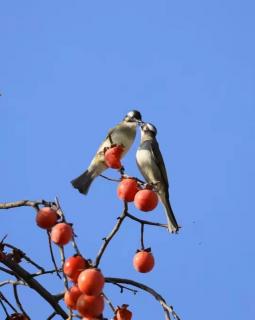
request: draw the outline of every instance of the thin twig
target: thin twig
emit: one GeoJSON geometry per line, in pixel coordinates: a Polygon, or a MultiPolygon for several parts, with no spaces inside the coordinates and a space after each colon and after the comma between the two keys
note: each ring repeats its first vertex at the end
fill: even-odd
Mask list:
{"type": "Polygon", "coordinates": [[[28,200],[22,200],[13,202],[0,203],[0,209],[8,209],[20,207],[25,206],[29,206],[35,208],[39,205],[50,206],[50,207],[55,204],[54,202],[50,202],[43,200],[32,201],[28,200]]]}
{"type": "Polygon", "coordinates": [[[49,274],[53,274],[59,272],[63,271],[62,270],[62,268],[61,268],[57,270],[56,269],[43,271],[44,272],[40,271],[39,271],[36,273],[31,274],[31,277],[36,277],[49,274]]]}
{"type": "Polygon", "coordinates": [[[104,294],[106,293],[102,293],[102,294],[104,298],[104,299],[110,307],[113,312],[114,314],[116,310],[109,298],[104,294]]]}
{"type": "Polygon", "coordinates": [[[3,294],[4,293],[0,292],[0,300],[4,301],[13,311],[17,313],[17,309],[11,304],[3,294]]]}
{"type": "Polygon", "coordinates": [[[0,303],[8,319],[9,315],[9,314],[7,310],[7,309],[4,304],[1,297],[1,292],[0,295],[0,303]]]}
{"type": "Polygon", "coordinates": [[[6,285],[26,285],[26,283],[20,280],[15,280],[17,281],[13,280],[6,280],[1,282],[0,283],[0,287],[2,287],[6,285]]]}
{"type": "Polygon", "coordinates": [[[57,209],[57,212],[61,218],[62,222],[65,222],[66,221],[65,216],[60,204],[58,197],[55,197],[57,209]]]}
{"type": "MultiPolygon", "coordinates": [[[[65,259],[64,247],[63,246],[59,246],[60,254],[61,258],[61,262],[62,270],[64,269],[65,259]]],[[[63,271],[64,285],[66,290],[68,290],[68,281],[67,277],[63,271]]]]}
{"type": "Polygon", "coordinates": [[[120,217],[118,217],[118,221],[117,222],[108,236],[103,239],[104,241],[99,251],[95,260],[94,266],[97,267],[98,267],[99,264],[103,254],[107,247],[109,243],[118,231],[124,219],[125,219],[128,208],[128,206],[126,202],[124,202],[124,208],[122,213],[120,217]]]}
{"type": "Polygon", "coordinates": [[[2,271],[13,276],[15,276],[15,273],[10,270],[6,269],[7,268],[0,267],[0,271],[2,271]]]}
{"type": "Polygon", "coordinates": [[[133,289],[117,283],[111,283],[114,285],[120,288],[120,292],[123,293],[125,289],[126,290],[129,291],[133,293],[135,296],[138,292],[138,290],[133,289]]]}
{"type": "Polygon", "coordinates": [[[104,175],[100,174],[100,178],[101,177],[109,181],[117,182],[121,182],[121,179],[118,179],[110,178],[104,175]]]}
{"type": "Polygon", "coordinates": [[[149,225],[153,226],[166,228],[168,227],[167,224],[165,224],[154,222],[149,221],[140,219],[131,214],[127,212],[126,215],[128,217],[133,220],[145,225],[149,225]]]}
{"type": "Polygon", "coordinates": [[[76,253],[76,254],[81,255],[80,251],[77,244],[75,237],[76,237],[76,236],[73,232],[72,239],[72,245],[76,253]]]}
{"type": "Polygon", "coordinates": [[[61,280],[62,278],[59,272],[57,271],[59,270],[55,259],[52,246],[50,233],[47,229],[48,240],[50,252],[51,258],[52,261],[57,275],[61,280]]]}
{"type": "Polygon", "coordinates": [[[39,265],[24,253],[23,251],[16,247],[12,245],[7,243],[3,243],[4,246],[12,249],[19,254],[21,258],[22,258],[42,272],[44,272],[44,268],[39,265]]]}
{"type": "Polygon", "coordinates": [[[22,313],[26,316],[28,320],[30,320],[30,318],[24,309],[21,303],[18,295],[17,284],[13,284],[14,298],[15,296],[16,303],[22,313]]]}
{"type": "Polygon", "coordinates": [[[49,320],[50,320],[54,318],[57,314],[58,313],[54,312],[46,319],[49,320]]]}

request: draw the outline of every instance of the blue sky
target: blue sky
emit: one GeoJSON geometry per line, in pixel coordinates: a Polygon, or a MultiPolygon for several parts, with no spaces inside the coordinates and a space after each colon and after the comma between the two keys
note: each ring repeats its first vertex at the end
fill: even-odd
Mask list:
{"type": "MultiPolygon", "coordinates": [[[[155,288],[173,305],[182,319],[254,319],[254,271],[255,267],[254,230],[254,194],[255,162],[254,139],[255,96],[254,89],[255,56],[254,33],[254,1],[201,1],[87,1],[2,1],[0,13],[1,46],[0,55],[0,113],[1,117],[0,136],[1,146],[0,169],[0,201],[43,198],[50,201],[58,195],[69,221],[73,222],[81,249],[86,257],[94,258],[104,236],[110,231],[121,209],[121,203],[116,196],[116,185],[99,178],[94,183],[87,198],[82,196],[72,188],[69,182],[87,167],[95,151],[109,128],[119,122],[130,109],[140,109],[145,120],[154,123],[158,129],[158,138],[169,175],[171,202],[182,229],[177,237],[159,229],[145,228],[146,245],[151,246],[156,260],[155,270],[147,275],[137,274],[132,267],[132,257],[139,244],[139,225],[127,221],[103,258],[101,267],[105,275],[133,278],[155,288]]],[[[45,234],[35,226],[33,210],[26,208],[1,213],[0,238],[7,233],[9,242],[18,245],[45,266],[51,267],[45,234]]],[[[129,303],[136,319],[163,319],[162,309],[150,296],[141,293],[134,297],[128,293],[122,295],[114,288],[107,286],[106,291],[114,304],[129,303]]],[[[37,295],[25,290],[21,296],[32,319],[45,320],[51,309],[37,295]]],[[[133,158],[140,139],[138,134],[134,146],[124,161],[128,174],[140,177],[133,158]]],[[[131,204],[130,211],[140,217],[164,222],[162,206],[147,214],[141,214],[131,204]]],[[[55,293],[61,291],[63,283],[46,276],[43,283],[55,293]]],[[[114,172],[109,170],[108,175],[115,176],[114,172]]]]}

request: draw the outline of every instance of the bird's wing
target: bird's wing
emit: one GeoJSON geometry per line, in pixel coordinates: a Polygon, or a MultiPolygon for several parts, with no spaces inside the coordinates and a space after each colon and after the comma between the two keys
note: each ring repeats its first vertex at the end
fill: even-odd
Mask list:
{"type": "Polygon", "coordinates": [[[108,147],[113,143],[111,137],[112,134],[116,128],[115,126],[114,128],[112,128],[108,131],[107,135],[99,147],[97,151],[97,155],[98,154],[100,155],[104,153],[104,148],[107,147],[108,147]]]}
{"type": "Polygon", "coordinates": [[[110,141],[110,145],[111,144],[115,143],[112,141],[112,137],[111,136],[113,132],[116,128],[116,127],[112,128],[111,128],[107,134],[106,138],[105,139],[105,140],[109,140],[110,141]]]}
{"type": "Polygon", "coordinates": [[[166,190],[164,190],[168,193],[169,184],[168,181],[167,173],[164,162],[161,152],[159,148],[158,142],[154,139],[150,145],[151,145],[151,151],[153,155],[154,159],[157,164],[161,174],[165,187],[166,190]]]}

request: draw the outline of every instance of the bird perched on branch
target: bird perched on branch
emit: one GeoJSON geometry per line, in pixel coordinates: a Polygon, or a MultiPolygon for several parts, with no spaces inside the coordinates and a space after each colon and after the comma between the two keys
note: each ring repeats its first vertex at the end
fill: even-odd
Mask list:
{"type": "Polygon", "coordinates": [[[122,145],[124,149],[121,157],[123,158],[130,148],[134,141],[136,134],[136,130],[138,123],[141,123],[142,118],[140,112],[136,110],[128,112],[123,121],[109,131],[105,139],[100,146],[96,154],[92,160],[87,170],[83,173],[77,178],[71,181],[74,188],[78,189],[81,194],[87,194],[90,186],[94,179],[101,174],[105,170],[109,167],[105,164],[104,154],[104,150],[109,147],[113,145],[122,145]]]}
{"type": "Polygon", "coordinates": [[[136,154],[136,158],[137,164],[141,173],[147,182],[154,185],[156,191],[164,207],[167,219],[168,225],[168,229],[170,232],[177,233],[179,228],[169,201],[169,186],[167,174],[163,158],[161,153],[159,147],[157,140],[156,141],[157,129],[152,124],[148,123],[141,123],[141,142],[136,154]]]}

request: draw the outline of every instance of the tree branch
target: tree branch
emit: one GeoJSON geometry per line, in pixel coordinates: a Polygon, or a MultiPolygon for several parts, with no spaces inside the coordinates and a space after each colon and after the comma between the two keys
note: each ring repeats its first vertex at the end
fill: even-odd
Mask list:
{"type": "Polygon", "coordinates": [[[53,251],[51,240],[50,232],[47,229],[48,241],[50,252],[51,259],[53,263],[56,273],[60,280],[61,278],[62,280],[62,278],[58,270],[59,270],[58,266],[57,265],[53,251]]]}
{"type": "Polygon", "coordinates": [[[28,320],[30,320],[30,318],[24,309],[21,302],[20,301],[17,288],[18,284],[16,283],[17,284],[13,284],[14,298],[15,296],[16,303],[22,313],[26,316],[28,320]]]}
{"type": "Polygon", "coordinates": [[[67,319],[69,317],[66,313],[54,298],[51,293],[44,288],[38,281],[31,277],[31,274],[28,272],[17,263],[13,261],[8,257],[5,258],[1,260],[1,264],[2,263],[14,272],[16,276],[24,281],[30,287],[38,293],[44,299],[49,303],[52,307],[63,319],[67,319]]]}
{"type": "Polygon", "coordinates": [[[20,200],[22,201],[9,202],[4,203],[0,203],[0,209],[8,209],[20,207],[25,206],[29,206],[31,207],[36,208],[40,205],[49,206],[55,205],[55,203],[54,202],[50,202],[43,200],[32,201],[28,200],[20,200]]]}
{"type": "Polygon", "coordinates": [[[127,212],[126,215],[128,217],[133,220],[145,225],[145,224],[148,225],[159,227],[168,228],[167,224],[165,224],[154,222],[149,221],[140,219],[131,214],[127,212]]]}
{"type": "Polygon", "coordinates": [[[134,281],[134,280],[119,278],[106,277],[105,280],[107,283],[120,284],[125,284],[129,285],[134,286],[143,290],[147,292],[153,296],[161,305],[164,311],[166,319],[169,320],[171,320],[170,315],[171,313],[175,320],[180,320],[180,319],[176,313],[174,311],[172,306],[168,306],[166,302],[162,296],[153,289],[141,283],[134,281]]]}
{"type": "Polygon", "coordinates": [[[120,217],[119,217],[117,222],[108,236],[103,239],[104,241],[99,251],[95,260],[94,266],[97,267],[98,267],[99,264],[103,254],[107,247],[109,243],[118,231],[122,223],[126,216],[128,208],[128,206],[126,202],[124,202],[124,209],[120,217]]]}

